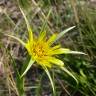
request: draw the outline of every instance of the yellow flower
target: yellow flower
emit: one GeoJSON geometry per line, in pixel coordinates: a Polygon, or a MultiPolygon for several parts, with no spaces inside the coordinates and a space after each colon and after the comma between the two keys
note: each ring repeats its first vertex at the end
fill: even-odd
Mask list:
{"type": "MultiPolygon", "coordinates": [[[[57,34],[53,34],[47,41],[46,34],[46,32],[41,32],[39,37],[38,38],[34,37],[33,38],[33,33],[29,25],[27,25],[28,27],[29,37],[26,43],[24,42],[20,39],[14,36],[10,35],[9,36],[17,40],[26,48],[28,52],[31,57],[32,61],[31,63],[34,63],[36,60],[37,64],[38,64],[44,68],[50,68],[54,65],[56,65],[60,67],[61,69],[64,65],[64,62],[57,58],[57,55],[62,54],[70,54],[68,53],[77,54],[84,54],[84,53],[76,51],[72,51],[69,49],[65,48],[61,48],[61,47],[62,46],[58,45],[53,46],[54,41],[56,41],[56,39],[58,36],[57,34]]],[[[23,75],[28,71],[32,64],[31,64],[25,69],[25,73],[24,71],[23,75]]]]}
{"type": "MultiPolygon", "coordinates": [[[[53,64],[57,65],[61,67],[61,66],[65,66],[64,65],[63,61],[60,60],[56,58],[57,53],[58,54],[61,54],[69,52],[71,50],[64,48],[60,48],[60,45],[52,46],[53,43],[57,36],[56,34],[53,34],[47,41],[46,34],[45,32],[42,32],[39,37],[40,38],[34,39],[31,37],[33,36],[29,36],[32,38],[29,38],[29,39],[25,45],[25,46],[28,51],[28,52],[32,58],[32,59],[36,61],[37,63],[38,64],[42,66],[45,66],[51,68],[53,64]]],[[[32,33],[30,34],[32,35],[32,33]]]]}
{"type": "Polygon", "coordinates": [[[73,51],[72,51],[69,49],[65,48],[61,48],[60,45],[58,45],[52,46],[57,37],[57,34],[53,34],[47,41],[46,34],[46,32],[41,32],[39,37],[37,38],[33,37],[33,35],[32,30],[29,30],[29,40],[28,38],[27,43],[24,43],[22,40],[23,44],[27,50],[32,59],[33,60],[37,62],[37,64],[41,65],[43,67],[47,67],[51,68],[54,64],[60,66],[58,67],[62,67],[64,66],[64,62],[57,58],[56,57],[57,55],[62,54],[72,53],[72,54],[76,53],[80,54],[78,53],[82,54],[81,52],[73,51]]]}

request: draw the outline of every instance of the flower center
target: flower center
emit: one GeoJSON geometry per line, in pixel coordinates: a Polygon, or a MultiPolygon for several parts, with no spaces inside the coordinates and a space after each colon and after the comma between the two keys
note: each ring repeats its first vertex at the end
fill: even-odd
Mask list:
{"type": "Polygon", "coordinates": [[[43,57],[47,55],[47,51],[48,51],[46,47],[48,46],[44,43],[36,43],[32,46],[34,46],[33,49],[33,53],[34,57],[42,58],[43,57]]]}

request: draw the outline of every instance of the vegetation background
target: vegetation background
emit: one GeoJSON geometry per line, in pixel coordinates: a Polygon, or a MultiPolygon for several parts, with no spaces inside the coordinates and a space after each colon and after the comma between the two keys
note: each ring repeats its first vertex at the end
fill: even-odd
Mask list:
{"type": "MultiPolygon", "coordinates": [[[[75,82],[70,76],[63,72],[57,69],[53,70],[50,70],[52,74],[52,77],[54,81],[56,93],[57,96],[96,96],[96,0],[28,0],[28,2],[25,1],[27,0],[21,0],[21,4],[24,8],[28,8],[28,11],[26,11],[29,20],[35,34],[37,36],[40,31],[42,25],[43,25],[49,10],[51,10],[51,12],[48,21],[47,19],[46,31],[48,35],[48,36],[54,33],[59,33],[63,31],[65,29],[72,26],[76,26],[74,29],[64,35],[63,38],[57,43],[61,43],[62,46],[65,47],[72,49],[72,50],[81,51],[89,55],[85,56],[79,55],[60,55],[60,57],[65,63],[65,67],[67,67],[78,80],[79,82],[78,86],[75,82]]],[[[15,73],[12,66],[12,62],[14,61],[17,65],[18,69],[23,64],[27,62],[26,59],[27,53],[25,49],[17,42],[4,35],[5,34],[10,34],[15,35],[23,39],[26,39],[27,33],[26,25],[20,11],[16,0],[0,0],[0,96],[16,96],[17,88],[16,90],[15,77],[15,73]]],[[[34,65],[29,71],[27,74],[25,84],[25,89],[27,96],[53,96],[52,93],[52,89],[50,83],[50,82],[44,71],[40,68],[38,68],[34,63],[34,65]]]]}

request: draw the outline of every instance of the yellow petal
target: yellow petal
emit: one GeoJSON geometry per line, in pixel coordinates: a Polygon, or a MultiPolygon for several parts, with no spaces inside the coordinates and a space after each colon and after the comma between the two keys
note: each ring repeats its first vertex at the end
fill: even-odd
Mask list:
{"type": "Polygon", "coordinates": [[[87,55],[85,53],[76,51],[71,51],[70,49],[64,48],[60,48],[58,49],[52,51],[54,52],[50,52],[50,55],[61,54],[80,54],[87,55]]]}
{"type": "Polygon", "coordinates": [[[29,33],[29,40],[32,44],[33,42],[33,33],[31,29],[31,28],[28,29],[29,33]]]}
{"type": "Polygon", "coordinates": [[[52,66],[53,65],[49,62],[45,60],[43,61],[37,61],[37,63],[43,67],[45,66],[46,67],[51,68],[52,66]]]}
{"type": "Polygon", "coordinates": [[[65,54],[71,51],[69,50],[71,49],[64,48],[60,48],[54,51],[55,52],[58,54],[63,54],[64,53],[65,54]]]}
{"type": "Polygon", "coordinates": [[[49,57],[48,60],[49,62],[57,65],[61,67],[65,65],[64,64],[63,61],[60,60],[54,57],[49,57]]]}
{"type": "Polygon", "coordinates": [[[32,44],[30,43],[33,43],[28,40],[25,46],[25,47],[30,55],[32,55],[32,44]]]}
{"type": "Polygon", "coordinates": [[[52,45],[57,36],[58,35],[54,34],[49,38],[48,42],[47,40],[48,45],[52,45]]]}
{"type": "Polygon", "coordinates": [[[60,48],[60,44],[58,45],[57,45],[51,48],[51,50],[55,50],[59,48],[60,48]]]}
{"type": "Polygon", "coordinates": [[[50,51],[50,55],[61,54],[66,54],[70,52],[70,50],[66,48],[61,48],[54,50],[51,52],[50,51]]]}

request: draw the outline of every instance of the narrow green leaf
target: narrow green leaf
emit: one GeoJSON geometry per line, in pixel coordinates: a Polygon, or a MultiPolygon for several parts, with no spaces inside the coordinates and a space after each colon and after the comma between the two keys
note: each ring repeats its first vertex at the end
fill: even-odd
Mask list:
{"type": "Polygon", "coordinates": [[[28,64],[24,70],[25,71],[21,74],[21,78],[24,76],[31,67],[35,61],[36,60],[32,60],[32,58],[31,58],[28,64]]]}
{"type": "Polygon", "coordinates": [[[55,42],[60,39],[63,35],[74,28],[76,27],[74,26],[71,27],[66,29],[58,34],[56,40],[53,42],[55,42]]]}
{"type": "Polygon", "coordinates": [[[26,9],[28,9],[30,4],[29,0],[18,0],[19,5],[23,8],[26,9]]]}
{"type": "Polygon", "coordinates": [[[72,73],[65,68],[63,67],[61,67],[61,69],[74,79],[78,85],[78,81],[72,73]]]}
{"type": "Polygon", "coordinates": [[[43,67],[45,71],[48,76],[49,79],[52,86],[54,96],[55,96],[55,89],[53,81],[51,76],[48,70],[44,65],[43,67]]]}
{"type": "Polygon", "coordinates": [[[5,35],[17,40],[18,41],[25,47],[25,43],[20,39],[14,36],[6,34],[3,35],[5,35]]]}
{"type": "Polygon", "coordinates": [[[76,51],[72,51],[70,50],[66,53],[69,54],[77,54],[88,55],[82,52],[76,51]]]}
{"type": "Polygon", "coordinates": [[[21,7],[20,6],[20,10],[25,20],[27,27],[27,29],[29,33],[28,36],[29,34],[29,41],[30,39],[33,43],[33,34],[32,29],[26,16],[21,7]]]}

